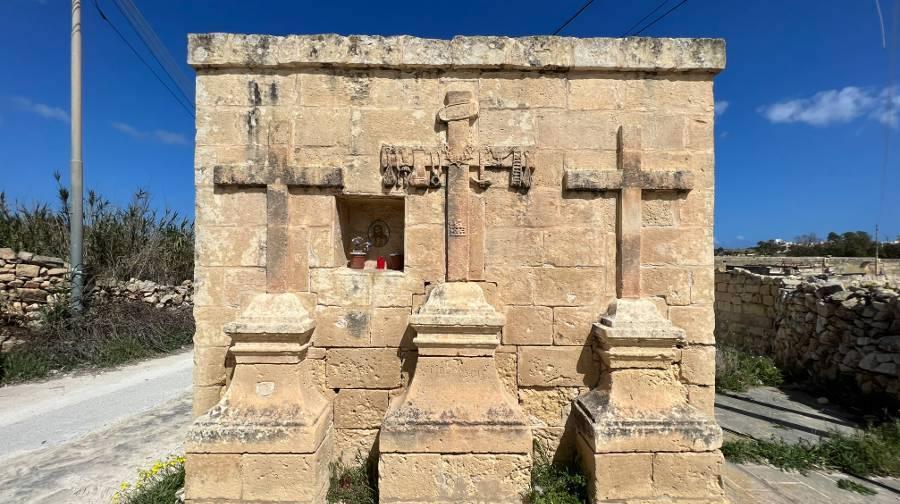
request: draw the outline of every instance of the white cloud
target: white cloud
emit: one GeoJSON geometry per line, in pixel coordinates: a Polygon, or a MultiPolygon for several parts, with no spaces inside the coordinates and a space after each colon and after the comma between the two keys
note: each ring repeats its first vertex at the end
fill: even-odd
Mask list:
{"type": "Polygon", "coordinates": [[[189,143],[186,137],[182,134],[159,129],[151,131],[142,131],[126,123],[118,122],[111,122],[113,128],[134,138],[139,139],[147,139],[156,141],[161,143],[175,145],[186,145],[189,143]]]}
{"type": "Polygon", "coordinates": [[[858,118],[865,117],[895,127],[899,124],[900,99],[897,88],[886,88],[879,91],[851,86],[840,89],[821,91],[810,97],[779,102],[758,108],[758,111],[772,123],[803,123],[815,126],[825,126],[849,122],[858,118]]]}
{"type": "Polygon", "coordinates": [[[715,102],[714,107],[714,112],[715,116],[719,116],[725,113],[731,103],[723,99],[715,102]]]}
{"type": "Polygon", "coordinates": [[[58,120],[69,123],[70,119],[68,112],[64,109],[36,102],[24,97],[13,97],[12,100],[20,109],[25,110],[45,118],[50,119],[58,120]]]}
{"type": "Polygon", "coordinates": [[[736,240],[741,241],[745,241],[745,237],[742,235],[737,235],[736,238],[736,240]]]}

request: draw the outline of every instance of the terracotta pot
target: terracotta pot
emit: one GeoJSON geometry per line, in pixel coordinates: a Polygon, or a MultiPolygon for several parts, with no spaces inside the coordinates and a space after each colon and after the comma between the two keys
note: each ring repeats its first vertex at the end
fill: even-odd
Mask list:
{"type": "Polygon", "coordinates": [[[395,270],[399,271],[404,269],[404,258],[403,254],[396,253],[388,255],[387,264],[388,269],[395,270]]]}
{"type": "Polygon", "coordinates": [[[363,253],[351,253],[351,255],[349,267],[352,269],[364,269],[366,260],[367,254],[363,253]]]}

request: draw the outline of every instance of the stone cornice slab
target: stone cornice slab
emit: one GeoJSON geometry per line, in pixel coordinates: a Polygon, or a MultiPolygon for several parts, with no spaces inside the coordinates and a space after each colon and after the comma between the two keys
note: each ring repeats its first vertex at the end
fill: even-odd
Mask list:
{"type": "Polygon", "coordinates": [[[541,36],[515,38],[494,36],[461,36],[448,40],[426,39],[409,36],[343,36],[334,34],[281,36],[212,33],[189,35],[188,62],[196,69],[231,68],[298,68],[323,67],[419,69],[550,70],[585,71],[627,71],[717,73],[725,67],[725,43],[723,39],[689,38],[580,38],[541,36]]]}

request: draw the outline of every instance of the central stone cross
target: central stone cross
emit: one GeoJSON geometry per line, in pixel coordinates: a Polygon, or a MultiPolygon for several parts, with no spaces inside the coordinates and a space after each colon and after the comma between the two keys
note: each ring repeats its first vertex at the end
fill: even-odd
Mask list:
{"type": "Polygon", "coordinates": [[[531,163],[532,153],[521,146],[500,146],[476,145],[472,132],[472,123],[478,116],[478,105],[470,91],[449,91],[446,96],[446,105],[438,112],[438,120],[447,123],[447,143],[436,148],[416,146],[383,145],[381,151],[381,166],[384,187],[438,188],[441,184],[441,170],[447,168],[446,236],[447,242],[447,281],[466,281],[480,278],[476,264],[472,259],[472,236],[483,235],[483,221],[473,222],[470,210],[470,183],[483,190],[492,184],[484,178],[485,168],[510,169],[509,186],[526,192],[531,187],[531,176],[534,168],[531,163]],[[478,177],[470,177],[470,166],[478,163],[478,177]],[[430,170],[430,175],[425,174],[426,168],[430,170]]]}
{"type": "Polygon", "coordinates": [[[617,297],[621,299],[635,299],[641,297],[640,271],[641,259],[642,191],[656,191],[665,190],[688,191],[693,188],[693,173],[682,171],[642,171],[641,132],[639,127],[619,127],[617,135],[617,170],[565,170],[565,190],[602,192],[607,191],[619,191],[617,214],[617,297]]]}
{"type": "Polygon", "coordinates": [[[249,166],[215,166],[213,176],[215,185],[227,187],[266,187],[266,197],[267,228],[266,237],[266,293],[281,293],[290,292],[289,278],[293,272],[289,266],[290,259],[288,209],[289,187],[342,189],[344,185],[342,168],[297,168],[278,165],[267,165],[263,167],[249,166]]]}

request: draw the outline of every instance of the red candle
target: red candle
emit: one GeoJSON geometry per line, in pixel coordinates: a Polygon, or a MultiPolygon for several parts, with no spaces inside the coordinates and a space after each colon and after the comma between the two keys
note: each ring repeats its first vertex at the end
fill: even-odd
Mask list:
{"type": "Polygon", "coordinates": [[[377,259],[376,269],[385,269],[386,267],[386,261],[384,256],[378,256],[377,259]]]}

